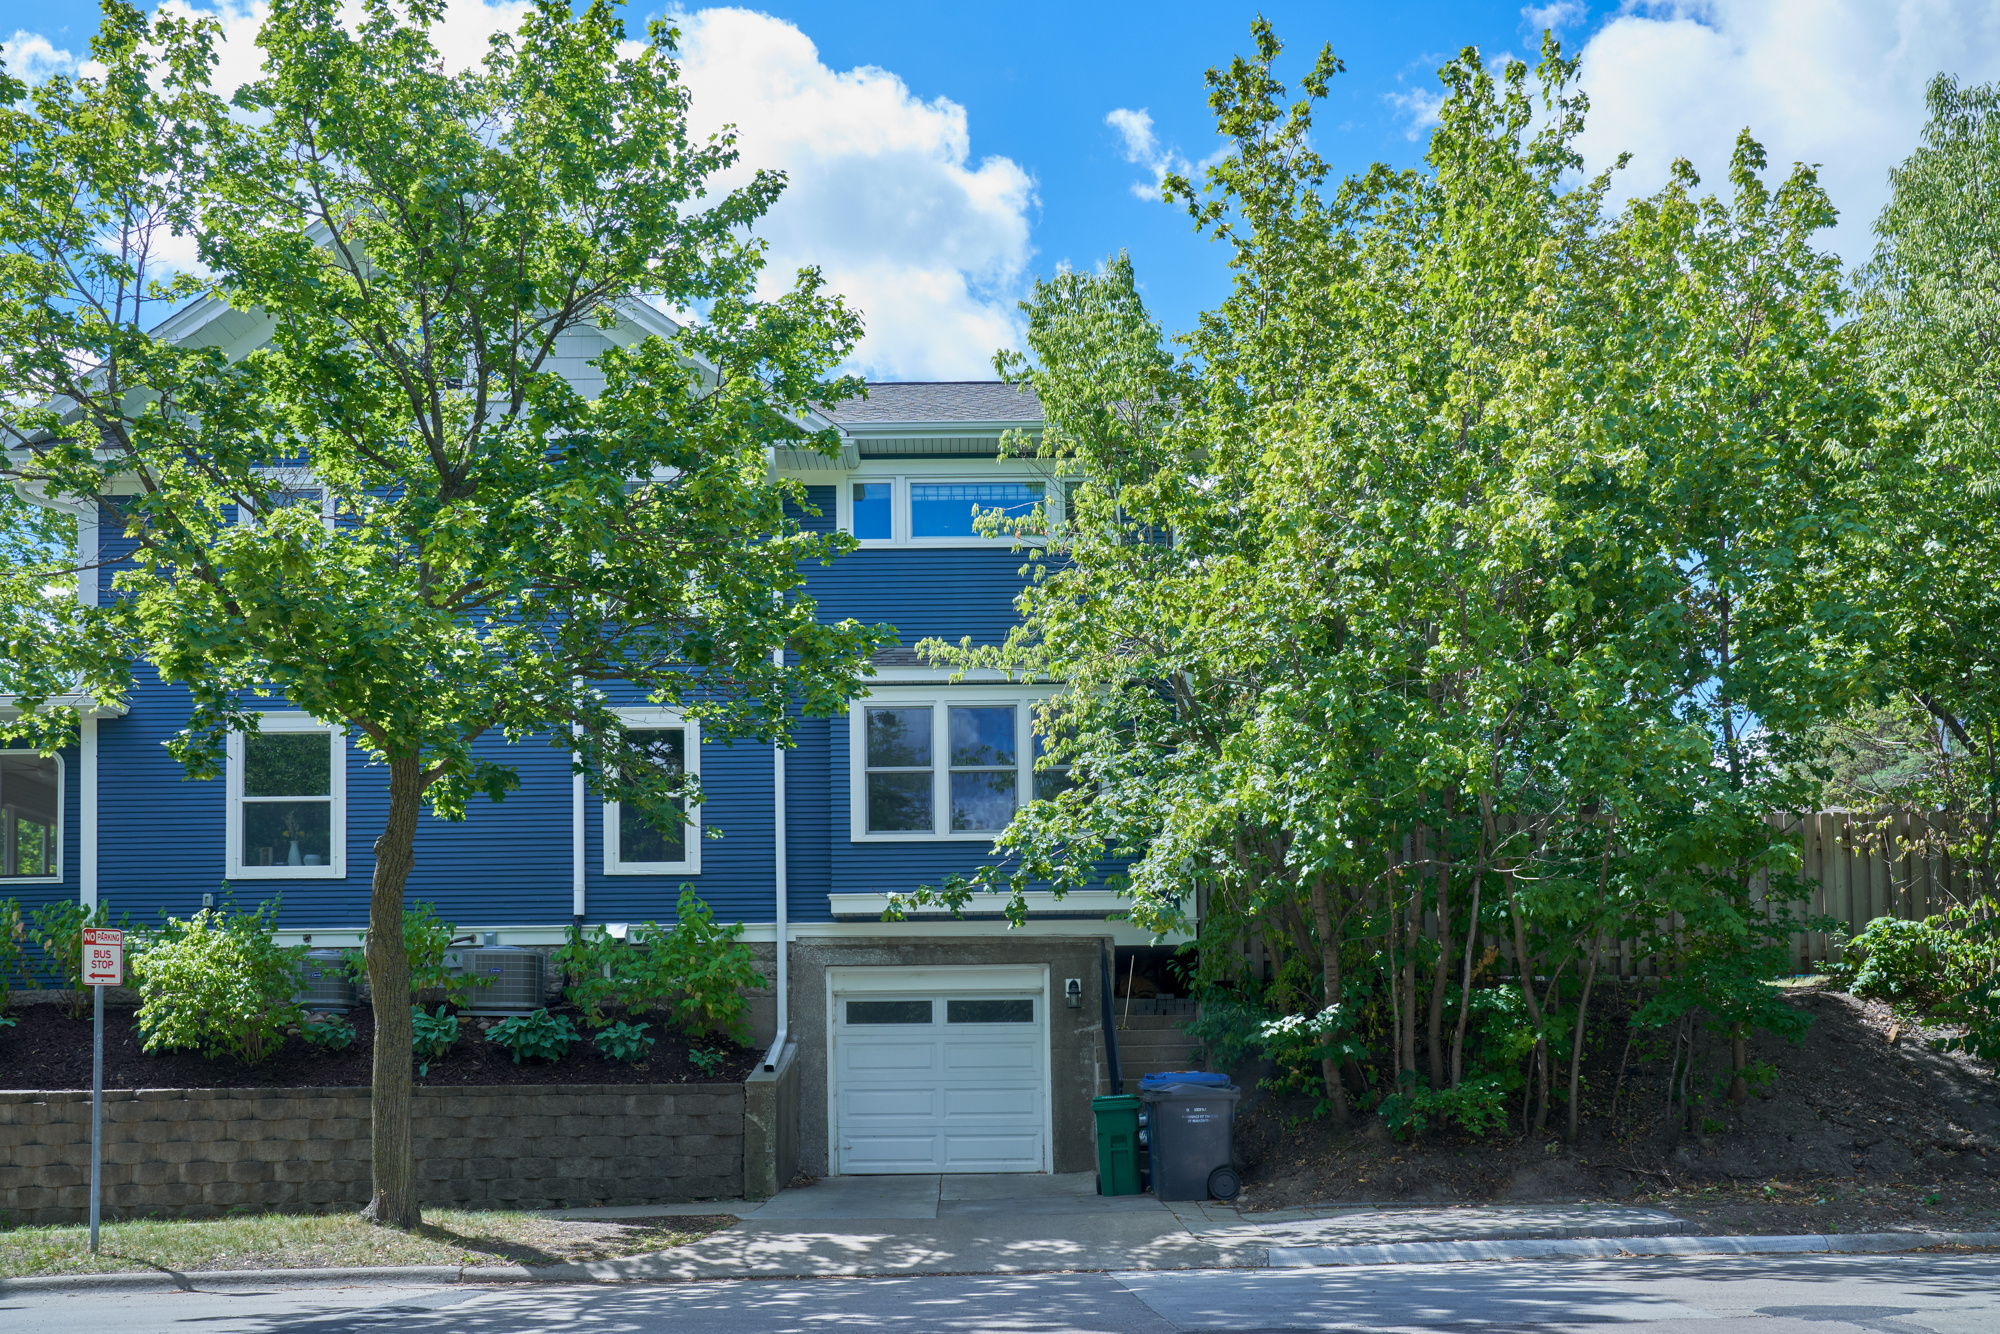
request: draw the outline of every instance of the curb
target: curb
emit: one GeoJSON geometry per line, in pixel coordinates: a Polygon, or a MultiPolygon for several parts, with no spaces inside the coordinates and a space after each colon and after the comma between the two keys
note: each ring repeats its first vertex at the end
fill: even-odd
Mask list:
{"type": "MultiPolygon", "coordinates": [[[[460,1266],[386,1266],[332,1269],[227,1270],[183,1272],[163,1270],[93,1274],[0,1278],[0,1296],[41,1291],[81,1291],[93,1289],[136,1289],[163,1288],[179,1291],[279,1283],[288,1285],[450,1283],[462,1282],[468,1269],[460,1266]]],[[[494,1266],[498,1269],[524,1272],[520,1266],[494,1266]]]]}
{"type": "MultiPolygon", "coordinates": [[[[1770,1254],[1874,1254],[1913,1251],[1931,1247],[2000,1248],[2000,1232],[1891,1232],[1800,1236],[1676,1236],[1423,1242],[1331,1247],[1270,1246],[1267,1268],[1286,1269],[1563,1258],[1628,1258],[1770,1254]]],[[[168,1271],[0,1278],[0,1296],[124,1289],[208,1290],[254,1286],[411,1285],[415,1284],[687,1282],[695,1280],[619,1277],[595,1271],[610,1261],[588,1265],[524,1266],[419,1266],[179,1272],[168,1271]]],[[[745,1281],[776,1276],[743,1275],[745,1281]]]]}
{"type": "Polygon", "coordinates": [[[1716,1256],[1762,1254],[1865,1254],[1916,1250],[1933,1246],[2000,1247],[2000,1232],[1892,1232],[1849,1234],[1786,1236],[1657,1236],[1649,1237],[1495,1240],[1399,1243],[1359,1246],[1271,1246],[1268,1266],[1287,1269],[1557,1258],[1633,1258],[1659,1256],[1716,1256]]]}

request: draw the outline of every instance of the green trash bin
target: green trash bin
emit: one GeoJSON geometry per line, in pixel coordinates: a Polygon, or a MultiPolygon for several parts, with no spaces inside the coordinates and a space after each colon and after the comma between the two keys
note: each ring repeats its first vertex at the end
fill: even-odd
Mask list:
{"type": "Polygon", "coordinates": [[[1138,1143],[1140,1098],[1130,1095],[1096,1096],[1093,1101],[1099,1169],[1098,1180],[1099,1194],[1105,1196],[1136,1195],[1140,1193],[1140,1148],[1138,1143]]]}

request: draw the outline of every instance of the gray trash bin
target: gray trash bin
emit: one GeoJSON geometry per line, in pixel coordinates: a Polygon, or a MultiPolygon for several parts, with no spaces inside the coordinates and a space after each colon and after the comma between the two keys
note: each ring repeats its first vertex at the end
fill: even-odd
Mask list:
{"type": "Polygon", "coordinates": [[[1231,1143],[1234,1111],[1241,1091],[1222,1076],[1206,1072],[1146,1076],[1138,1094],[1146,1105],[1151,1190],[1161,1200],[1233,1199],[1240,1190],[1240,1181],[1232,1164],[1231,1143]]]}

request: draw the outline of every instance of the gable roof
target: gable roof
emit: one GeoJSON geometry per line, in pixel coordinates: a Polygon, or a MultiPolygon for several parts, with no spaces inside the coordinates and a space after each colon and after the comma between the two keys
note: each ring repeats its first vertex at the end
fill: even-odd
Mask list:
{"type": "Polygon", "coordinates": [[[1020,424],[1040,423],[1044,416],[1032,388],[995,381],[954,381],[946,382],[869,382],[866,399],[853,399],[822,409],[823,414],[844,430],[866,430],[872,427],[914,423],[970,422],[1020,424]]]}

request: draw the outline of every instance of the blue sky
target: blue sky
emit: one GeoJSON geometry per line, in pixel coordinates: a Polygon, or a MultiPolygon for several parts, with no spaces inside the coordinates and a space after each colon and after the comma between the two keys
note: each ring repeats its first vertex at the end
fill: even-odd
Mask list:
{"type": "MultiPolygon", "coordinates": [[[[788,170],[794,187],[769,222],[774,272],[813,262],[864,308],[871,330],[858,362],[879,378],[980,378],[994,347],[1016,341],[1016,303],[1033,277],[1130,249],[1151,304],[1170,327],[1185,327],[1227,289],[1222,253],[1191,234],[1184,213],[1146,196],[1159,162],[1197,162],[1217,147],[1204,99],[1203,71],[1248,48],[1249,21],[1261,11],[1288,44],[1283,74],[1294,75],[1329,41],[1348,64],[1322,117],[1317,143],[1343,172],[1418,161],[1437,67],[1463,45],[1528,56],[1548,23],[1584,56],[1583,82],[1594,108],[1584,147],[1594,166],[1633,151],[1628,191],[1657,186],[1674,156],[1686,155],[1715,180],[1736,132],[1747,124],[1770,146],[1774,163],[1819,162],[1845,219],[1829,242],[1851,259],[1864,254],[1888,169],[1917,142],[1925,81],[1940,69],[1977,82],[2000,77],[2000,7],[1987,0],[1693,0],[1605,5],[1262,3],[944,5],[821,1],[680,12],[698,121],[740,125],[746,162],[788,170]]],[[[84,51],[96,7],[75,0],[0,0],[0,39],[16,72],[59,70],[84,51]]],[[[507,1],[455,0],[442,45],[471,57],[492,27],[512,25],[507,1]]],[[[224,76],[246,74],[255,9],[224,10],[233,49],[224,76]]]]}

